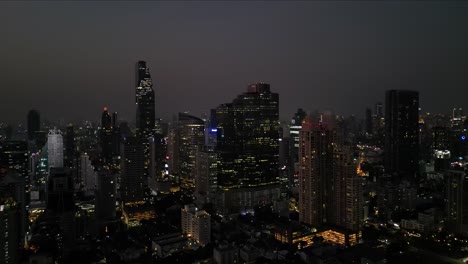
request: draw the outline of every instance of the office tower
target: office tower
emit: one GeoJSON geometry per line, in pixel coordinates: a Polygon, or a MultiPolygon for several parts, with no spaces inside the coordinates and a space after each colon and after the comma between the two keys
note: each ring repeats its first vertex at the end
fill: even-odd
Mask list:
{"type": "Polygon", "coordinates": [[[65,140],[65,147],[64,160],[65,166],[72,169],[72,170],[75,169],[76,148],[75,141],[75,135],[74,128],[73,124],[69,124],[67,127],[66,131],[65,140]]]}
{"type": "Polygon", "coordinates": [[[63,141],[62,132],[55,128],[50,130],[49,129],[47,145],[48,153],[48,162],[49,168],[62,168],[64,164],[63,153],[63,141]]]}
{"type": "Polygon", "coordinates": [[[419,149],[418,142],[419,97],[418,91],[390,90],[386,92],[385,121],[385,167],[386,173],[392,174],[395,181],[399,181],[404,180],[412,182],[417,181],[418,167],[418,153],[419,149]]]}
{"type": "Polygon", "coordinates": [[[35,138],[35,133],[39,131],[40,131],[40,115],[38,111],[34,110],[30,110],[28,113],[27,120],[28,140],[34,140],[35,138]]]}
{"type": "Polygon", "coordinates": [[[76,211],[74,199],[74,192],[72,175],[70,170],[66,168],[61,168],[51,167],[47,183],[47,198],[45,215],[48,216],[43,220],[47,221],[51,221],[55,223],[59,222],[59,226],[63,240],[64,249],[71,247],[69,246],[74,242],[75,236],[75,213],[76,211]]]}
{"type": "Polygon", "coordinates": [[[100,141],[100,145],[101,147],[103,160],[104,164],[109,164],[112,160],[112,120],[111,116],[108,111],[107,107],[104,107],[101,119],[100,141]]]}
{"type": "Polygon", "coordinates": [[[181,220],[182,232],[186,234],[187,236],[192,238],[198,242],[202,246],[210,242],[211,238],[211,221],[210,216],[205,210],[200,210],[193,205],[185,205],[181,210],[181,220]]]}
{"type": "MultiPolygon", "coordinates": [[[[19,216],[20,224],[19,222],[21,241],[23,241],[24,235],[26,233],[28,225],[26,207],[28,206],[30,199],[30,184],[28,152],[28,147],[26,141],[4,141],[0,143],[0,168],[6,169],[6,175],[9,175],[15,180],[11,182],[15,201],[20,215],[19,216]]],[[[0,193],[5,191],[0,191],[0,193]]]]}
{"type": "Polygon", "coordinates": [[[299,108],[291,120],[289,130],[289,134],[290,142],[292,145],[290,148],[291,152],[290,155],[291,159],[290,170],[290,177],[298,174],[299,149],[299,131],[301,130],[302,126],[302,122],[305,120],[306,116],[306,112],[301,108],[299,108]]]}
{"type": "Polygon", "coordinates": [[[197,117],[184,113],[179,113],[178,116],[177,132],[178,138],[177,136],[179,151],[179,158],[178,171],[180,176],[185,179],[192,180],[192,182],[195,177],[196,173],[195,166],[195,162],[196,154],[199,149],[203,147],[205,139],[204,130],[204,121],[197,117]]]}
{"type": "Polygon", "coordinates": [[[179,145],[180,142],[179,137],[180,137],[178,127],[177,129],[177,124],[172,124],[172,126],[170,129],[168,136],[167,149],[168,159],[167,161],[170,174],[174,175],[178,175],[179,173],[179,156],[180,152],[179,145]]]}
{"type": "Polygon", "coordinates": [[[449,170],[445,175],[446,199],[445,198],[446,206],[446,226],[448,230],[457,234],[466,236],[468,232],[468,177],[465,171],[457,171],[449,170]]]}
{"type": "Polygon", "coordinates": [[[270,85],[265,83],[255,83],[248,85],[246,92],[240,95],[230,103],[220,105],[214,112],[212,119],[217,126],[217,151],[219,152],[220,164],[218,179],[218,185],[225,187],[253,187],[263,185],[278,183],[279,141],[279,122],[278,118],[279,98],[278,94],[270,92],[270,85]]]}
{"type": "Polygon", "coordinates": [[[144,146],[138,138],[133,137],[129,137],[124,139],[121,145],[121,184],[120,186],[122,199],[125,204],[139,202],[143,201],[144,197],[144,191],[146,184],[146,178],[144,175],[144,146]]]}
{"type": "Polygon", "coordinates": [[[195,190],[195,196],[198,202],[202,204],[206,202],[209,203],[213,203],[214,201],[218,185],[217,175],[218,173],[218,153],[214,151],[212,147],[206,147],[197,151],[196,160],[196,167],[195,190]]]}
{"type": "Polygon", "coordinates": [[[19,263],[19,259],[20,237],[18,230],[19,216],[19,209],[15,200],[10,197],[8,197],[2,193],[0,193],[0,263],[7,264],[14,264],[19,263]]]}
{"type": "Polygon", "coordinates": [[[353,161],[351,149],[343,145],[343,138],[340,131],[330,118],[322,116],[317,122],[311,116],[304,122],[299,135],[300,139],[299,144],[299,220],[304,223],[318,228],[328,226],[341,228],[349,232],[356,232],[360,230],[362,218],[362,189],[361,180],[357,174],[357,164],[353,161]]]}
{"type": "Polygon", "coordinates": [[[144,149],[144,160],[145,176],[147,176],[149,172],[150,161],[150,141],[155,132],[155,100],[152,79],[148,68],[145,61],[140,61],[137,63],[136,86],[136,101],[137,109],[136,114],[137,136],[141,138],[144,149]]]}
{"type": "Polygon", "coordinates": [[[117,112],[114,112],[112,116],[112,156],[115,157],[119,156],[120,154],[120,140],[121,136],[120,132],[120,128],[118,120],[118,116],[117,112]]]}
{"type": "Polygon", "coordinates": [[[96,212],[98,224],[100,230],[107,221],[113,221],[116,217],[116,178],[114,174],[110,173],[110,171],[100,171],[97,177],[97,188],[95,198],[96,196],[96,212]]]}
{"type": "Polygon", "coordinates": [[[96,180],[97,174],[94,167],[91,163],[90,157],[86,154],[88,153],[83,153],[80,158],[80,176],[82,183],[82,190],[86,196],[93,196],[96,189],[96,180]]]}

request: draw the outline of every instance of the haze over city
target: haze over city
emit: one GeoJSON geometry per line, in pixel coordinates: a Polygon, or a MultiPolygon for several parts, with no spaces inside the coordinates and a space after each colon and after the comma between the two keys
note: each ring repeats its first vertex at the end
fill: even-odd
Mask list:
{"type": "Polygon", "coordinates": [[[269,82],[274,91],[280,93],[280,120],[288,120],[298,106],[307,110],[331,109],[340,114],[364,116],[363,106],[371,106],[370,102],[384,101],[383,92],[389,89],[410,89],[420,91],[422,111],[449,113],[453,106],[465,107],[468,94],[468,26],[468,5],[456,1],[447,3],[433,1],[325,2],[316,1],[270,2],[181,2],[148,1],[136,2],[46,1],[34,2],[23,1],[19,2],[2,2],[0,10],[0,34],[3,40],[0,44],[0,96],[3,100],[0,109],[0,120],[24,122],[28,109],[37,109],[47,121],[94,119],[105,104],[121,114],[122,119],[133,121],[135,108],[134,89],[134,64],[137,59],[149,62],[156,95],[156,116],[170,121],[176,112],[187,111],[195,115],[208,114],[210,109],[244,91],[247,84],[258,81],[269,82]]]}

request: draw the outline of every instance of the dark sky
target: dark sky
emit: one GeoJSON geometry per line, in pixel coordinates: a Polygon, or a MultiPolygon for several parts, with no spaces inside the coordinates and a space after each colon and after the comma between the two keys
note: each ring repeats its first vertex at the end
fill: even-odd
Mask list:
{"type": "Polygon", "coordinates": [[[134,85],[136,60],[147,60],[155,84],[157,116],[167,119],[179,111],[187,111],[199,115],[220,104],[231,101],[235,96],[245,91],[248,82],[261,81],[270,83],[273,91],[280,93],[280,117],[287,120],[299,106],[309,110],[332,109],[338,113],[363,115],[366,107],[384,99],[384,91],[388,89],[419,89],[422,110],[448,113],[453,106],[468,107],[468,2],[458,1],[448,3],[432,1],[321,2],[317,1],[277,2],[265,2],[229,1],[225,2],[133,1],[5,2],[1,1],[0,9],[0,121],[24,120],[29,109],[36,108],[49,120],[99,119],[103,105],[107,106],[127,120],[134,120],[135,110],[134,85]]]}

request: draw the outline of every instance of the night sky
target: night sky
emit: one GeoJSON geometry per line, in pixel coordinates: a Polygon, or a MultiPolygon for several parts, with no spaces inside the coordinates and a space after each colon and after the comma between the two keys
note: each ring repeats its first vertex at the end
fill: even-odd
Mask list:
{"type": "Polygon", "coordinates": [[[100,1],[2,2],[0,8],[0,121],[25,121],[27,111],[32,108],[39,110],[43,118],[66,121],[83,119],[98,120],[105,104],[112,111],[117,111],[124,120],[135,120],[135,64],[137,60],[146,60],[152,74],[156,96],[156,115],[167,120],[180,110],[200,115],[244,92],[248,83],[257,81],[270,82],[272,91],[280,93],[280,117],[287,121],[299,106],[308,110],[331,109],[340,114],[364,116],[365,108],[384,100],[384,91],[388,89],[412,89],[420,91],[421,106],[425,111],[449,113],[454,105],[468,108],[468,2],[456,1],[451,3],[414,1],[336,2],[301,1],[293,2],[264,2],[230,1],[224,2],[100,1]]]}

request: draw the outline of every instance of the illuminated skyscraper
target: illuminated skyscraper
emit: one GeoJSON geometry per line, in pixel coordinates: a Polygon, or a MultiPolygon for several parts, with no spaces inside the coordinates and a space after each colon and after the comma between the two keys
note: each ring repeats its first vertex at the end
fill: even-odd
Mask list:
{"type": "Polygon", "coordinates": [[[204,130],[204,121],[200,118],[183,113],[179,113],[178,118],[178,123],[177,127],[178,131],[177,135],[178,135],[179,158],[178,170],[181,177],[193,180],[196,174],[195,166],[196,158],[197,151],[203,147],[205,139],[204,130]]]}
{"type": "Polygon", "coordinates": [[[153,84],[150,73],[145,61],[140,61],[137,63],[136,84],[136,103],[137,107],[136,116],[137,136],[141,138],[144,149],[144,161],[145,175],[149,175],[149,167],[151,162],[150,157],[151,157],[150,148],[150,142],[155,133],[155,99],[154,95],[153,84]]]}
{"type": "Polygon", "coordinates": [[[394,175],[394,181],[405,180],[412,182],[416,180],[416,175],[418,171],[419,133],[419,127],[418,123],[419,117],[419,93],[416,91],[394,90],[388,90],[386,94],[385,119],[385,171],[394,175]]]}
{"type": "Polygon", "coordinates": [[[321,117],[317,123],[309,117],[303,125],[299,135],[299,215],[300,221],[314,227],[338,227],[350,232],[359,231],[362,219],[362,187],[361,180],[357,173],[357,166],[353,161],[349,147],[343,145],[343,137],[333,121],[327,121],[321,117]]]}
{"type": "Polygon", "coordinates": [[[219,185],[226,187],[232,186],[243,187],[251,187],[274,183],[278,183],[279,149],[279,119],[278,115],[279,103],[279,94],[270,92],[270,85],[265,83],[255,83],[249,85],[246,93],[240,95],[230,103],[223,104],[216,108],[212,120],[216,124],[217,134],[217,142],[216,151],[219,153],[220,163],[218,178],[219,185]]]}
{"type": "Polygon", "coordinates": [[[49,130],[48,137],[47,145],[48,151],[48,162],[49,168],[63,168],[64,163],[63,152],[63,139],[62,132],[59,130],[54,128],[54,129],[49,130]]]}

